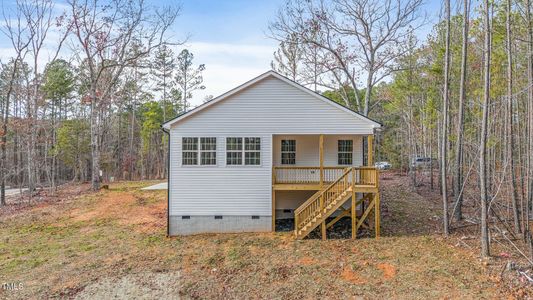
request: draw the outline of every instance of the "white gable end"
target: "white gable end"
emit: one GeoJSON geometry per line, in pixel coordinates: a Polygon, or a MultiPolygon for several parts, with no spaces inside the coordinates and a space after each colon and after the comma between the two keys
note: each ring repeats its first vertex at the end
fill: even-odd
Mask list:
{"type": "Polygon", "coordinates": [[[201,109],[190,116],[185,116],[169,126],[183,134],[244,134],[248,133],[291,134],[373,134],[374,128],[379,127],[379,124],[356,114],[328,100],[320,99],[318,95],[314,95],[299,88],[294,84],[273,76],[266,76],[265,78],[231,95],[217,103],[201,109]]]}

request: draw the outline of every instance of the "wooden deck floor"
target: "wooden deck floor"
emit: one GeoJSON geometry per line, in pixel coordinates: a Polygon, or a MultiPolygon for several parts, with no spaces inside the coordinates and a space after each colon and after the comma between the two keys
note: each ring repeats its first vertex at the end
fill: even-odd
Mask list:
{"type": "MultiPolygon", "coordinates": [[[[273,189],[277,191],[283,190],[288,191],[292,190],[295,191],[316,190],[317,191],[321,189],[320,183],[292,184],[294,183],[279,183],[273,185],[273,189]]],[[[355,192],[368,193],[373,193],[378,191],[377,186],[373,185],[355,184],[355,192]]],[[[325,183],[326,187],[329,183],[325,183]]],[[[349,189],[351,192],[351,187],[349,189]]]]}

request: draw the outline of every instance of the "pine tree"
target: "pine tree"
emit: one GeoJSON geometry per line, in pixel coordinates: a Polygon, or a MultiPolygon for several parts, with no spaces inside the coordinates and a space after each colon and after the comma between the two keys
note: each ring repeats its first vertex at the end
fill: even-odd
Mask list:
{"type": "MultiPolygon", "coordinates": [[[[173,52],[167,45],[163,45],[159,47],[155,53],[155,56],[152,63],[152,74],[155,80],[156,84],[155,91],[162,92],[162,107],[166,107],[167,101],[169,100],[168,93],[175,85],[175,83],[172,78],[174,70],[176,66],[176,60],[173,52]]],[[[166,109],[162,109],[163,117],[163,122],[166,122],[167,117],[171,118],[171,116],[166,116],[166,109]]]]}
{"type": "Polygon", "coordinates": [[[192,98],[192,93],[197,90],[202,90],[206,88],[203,84],[203,80],[202,73],[205,69],[205,65],[201,64],[195,67],[193,63],[194,55],[186,49],[185,49],[180,52],[177,58],[177,71],[175,79],[177,84],[180,88],[183,101],[184,111],[188,110],[189,106],[187,100],[192,98]]]}

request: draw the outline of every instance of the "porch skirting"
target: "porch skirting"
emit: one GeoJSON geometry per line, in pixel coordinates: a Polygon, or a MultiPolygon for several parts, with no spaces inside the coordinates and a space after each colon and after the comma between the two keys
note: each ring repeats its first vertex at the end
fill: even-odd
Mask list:
{"type": "Polygon", "coordinates": [[[226,233],[249,232],[270,232],[272,228],[272,217],[270,216],[243,216],[230,216],[222,215],[221,219],[213,215],[211,216],[180,216],[170,216],[169,221],[169,233],[171,236],[182,235],[188,235],[204,233],[226,233]]]}

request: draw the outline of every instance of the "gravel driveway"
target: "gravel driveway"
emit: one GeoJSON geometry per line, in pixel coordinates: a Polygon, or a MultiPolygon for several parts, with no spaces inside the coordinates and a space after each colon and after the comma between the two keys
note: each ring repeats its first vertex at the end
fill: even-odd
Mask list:
{"type": "Polygon", "coordinates": [[[121,277],[111,277],[103,278],[85,287],[81,292],[76,295],[75,299],[180,299],[178,292],[179,290],[180,272],[161,273],[147,272],[145,273],[131,274],[121,277]]]}

